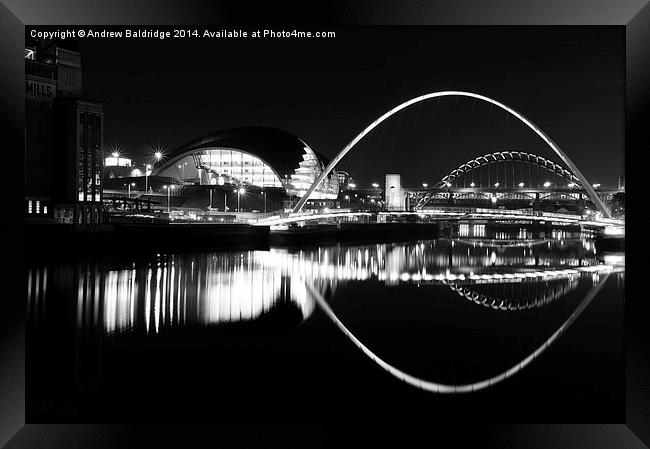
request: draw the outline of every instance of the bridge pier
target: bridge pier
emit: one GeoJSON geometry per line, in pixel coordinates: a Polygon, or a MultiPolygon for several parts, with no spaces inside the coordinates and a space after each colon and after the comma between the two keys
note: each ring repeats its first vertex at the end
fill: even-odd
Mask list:
{"type": "Polygon", "coordinates": [[[541,210],[541,206],[540,193],[538,192],[536,193],[535,194],[535,199],[533,203],[533,210],[535,211],[539,211],[541,210]]]}
{"type": "Polygon", "coordinates": [[[578,214],[583,215],[584,215],[585,209],[585,202],[583,194],[579,194],[579,197],[577,203],[577,210],[578,214]]]}

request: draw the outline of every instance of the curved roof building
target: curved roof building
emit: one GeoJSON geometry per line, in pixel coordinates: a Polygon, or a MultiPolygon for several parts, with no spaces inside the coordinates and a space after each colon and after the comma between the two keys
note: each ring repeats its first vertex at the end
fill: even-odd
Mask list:
{"type": "MultiPolygon", "coordinates": [[[[207,135],[174,149],[155,165],[152,174],[160,176],[166,176],[197,184],[203,184],[285,188],[287,195],[302,197],[318,175],[322,172],[329,161],[309,147],[304,141],[289,133],[278,129],[266,127],[240,127],[220,131],[207,135]]],[[[321,184],[311,197],[313,199],[336,199],[338,195],[338,179],[334,170],[321,184]]]]}

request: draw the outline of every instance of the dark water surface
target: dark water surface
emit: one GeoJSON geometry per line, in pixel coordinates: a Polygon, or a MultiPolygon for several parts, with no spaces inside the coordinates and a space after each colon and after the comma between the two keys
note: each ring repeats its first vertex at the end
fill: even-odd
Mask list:
{"type": "Polygon", "coordinates": [[[583,236],[555,235],[549,240],[531,240],[525,235],[509,240],[442,239],[407,242],[251,251],[168,253],[140,256],[82,258],[71,262],[34,264],[28,269],[27,422],[108,422],[250,420],[352,419],[384,416],[512,422],[621,422],[624,418],[624,279],[622,255],[596,254],[593,241],[583,236]],[[479,391],[436,393],[424,386],[432,384],[475,389],[479,391]],[[415,380],[407,384],[400,373],[407,373],[415,380]],[[278,415],[289,406],[293,412],[290,416],[278,415]]]}

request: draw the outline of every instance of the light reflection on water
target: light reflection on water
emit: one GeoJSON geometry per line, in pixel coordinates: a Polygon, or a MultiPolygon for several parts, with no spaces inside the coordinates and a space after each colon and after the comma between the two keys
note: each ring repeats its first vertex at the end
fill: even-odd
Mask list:
{"type": "MultiPolygon", "coordinates": [[[[131,332],[157,333],[166,328],[189,326],[210,326],[253,321],[267,314],[280,304],[293,308],[304,320],[312,314],[316,304],[306,285],[315,286],[322,294],[335,294],[337,285],[351,281],[378,281],[387,286],[398,286],[402,283],[445,283],[460,295],[477,303],[507,310],[543,305],[576,288],[578,277],[588,274],[575,269],[598,265],[593,241],[586,239],[554,241],[544,240],[504,243],[489,241],[439,239],[414,242],[325,247],[299,250],[273,249],[269,251],[253,251],[189,254],[161,254],[145,260],[134,260],[115,268],[93,259],[66,265],[32,267],[28,272],[29,317],[36,322],[42,317],[49,292],[69,296],[69,291],[76,291],[76,328],[99,327],[108,335],[131,332]],[[512,287],[506,297],[481,290],[481,284],[506,284],[512,287]]],[[[623,263],[619,255],[615,262],[623,263]]],[[[594,285],[598,282],[595,272],[594,285]]]]}

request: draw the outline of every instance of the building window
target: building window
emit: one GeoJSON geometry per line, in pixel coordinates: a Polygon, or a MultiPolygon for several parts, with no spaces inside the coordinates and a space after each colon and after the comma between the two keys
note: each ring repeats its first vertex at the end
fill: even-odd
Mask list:
{"type": "Polygon", "coordinates": [[[28,212],[29,214],[33,213],[33,204],[32,200],[28,200],[28,212]]]}
{"type": "Polygon", "coordinates": [[[40,213],[40,202],[38,199],[36,202],[35,212],[36,214],[40,213]]]}
{"type": "Polygon", "coordinates": [[[48,209],[47,205],[44,205],[43,208],[43,214],[47,214],[48,213],[48,209]]]}

